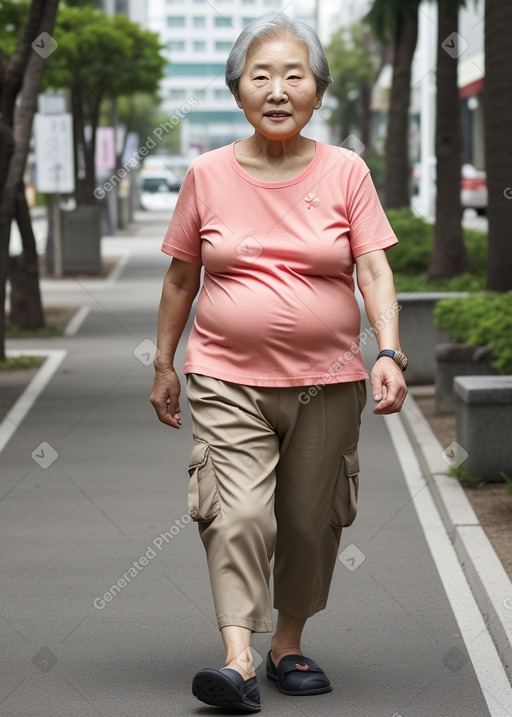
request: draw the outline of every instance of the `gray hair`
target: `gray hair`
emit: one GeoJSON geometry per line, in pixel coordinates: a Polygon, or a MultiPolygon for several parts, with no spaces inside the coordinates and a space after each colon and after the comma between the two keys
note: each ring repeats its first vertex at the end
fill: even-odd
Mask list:
{"type": "Polygon", "coordinates": [[[255,19],[244,28],[233,45],[226,62],[225,79],[226,84],[234,96],[238,97],[238,84],[244,68],[248,52],[251,46],[255,41],[272,38],[289,33],[308,46],[310,65],[316,81],[318,94],[323,94],[328,86],[332,81],[329,71],[328,61],[316,32],[304,22],[293,20],[281,13],[269,12],[255,19]]]}

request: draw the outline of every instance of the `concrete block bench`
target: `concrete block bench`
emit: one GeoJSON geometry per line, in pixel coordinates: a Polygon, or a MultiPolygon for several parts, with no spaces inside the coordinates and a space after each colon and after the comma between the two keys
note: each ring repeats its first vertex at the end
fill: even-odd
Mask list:
{"type": "Polygon", "coordinates": [[[449,332],[437,328],[433,322],[433,310],[437,302],[442,299],[467,296],[468,292],[429,292],[403,293],[399,292],[397,296],[400,309],[399,319],[400,329],[400,337],[402,349],[409,359],[409,365],[405,376],[407,381],[410,385],[434,384],[435,364],[435,345],[449,341],[449,332]]]}
{"type": "Polygon", "coordinates": [[[435,409],[436,413],[453,413],[456,409],[456,399],[453,388],[453,381],[456,376],[480,375],[497,375],[497,371],[492,367],[492,352],[490,346],[478,346],[459,343],[442,343],[435,346],[435,409]]]}
{"type": "Polygon", "coordinates": [[[512,375],[505,376],[477,376],[455,377],[454,382],[454,390],[456,397],[457,441],[468,454],[466,466],[469,472],[482,477],[485,481],[492,482],[504,480],[499,475],[501,470],[512,479],[512,375]]]}

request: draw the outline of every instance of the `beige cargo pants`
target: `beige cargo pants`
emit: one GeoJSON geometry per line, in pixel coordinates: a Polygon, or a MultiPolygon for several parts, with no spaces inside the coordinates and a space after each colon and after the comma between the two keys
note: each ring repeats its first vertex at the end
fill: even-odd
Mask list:
{"type": "Polygon", "coordinates": [[[255,387],[236,384],[197,374],[187,374],[187,393],[193,420],[195,444],[190,458],[188,499],[190,516],[198,523],[200,536],[205,548],[218,626],[237,625],[259,632],[271,632],[273,628],[269,586],[271,560],[274,555],[274,608],[291,616],[306,618],[325,608],[338,552],[342,528],[351,524],[356,515],[359,465],[357,448],[361,413],[366,400],[365,381],[329,385],[308,393],[308,387],[255,387]]]}

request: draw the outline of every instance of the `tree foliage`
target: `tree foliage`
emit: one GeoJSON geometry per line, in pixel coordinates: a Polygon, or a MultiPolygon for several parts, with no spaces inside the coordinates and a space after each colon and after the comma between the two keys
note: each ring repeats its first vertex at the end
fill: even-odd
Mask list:
{"type": "Polygon", "coordinates": [[[27,18],[29,5],[28,1],[18,2],[14,2],[11,0],[0,0],[0,50],[6,59],[10,57],[17,47],[22,30],[27,18]]]}
{"type": "MultiPolygon", "coordinates": [[[[168,121],[169,117],[158,109],[161,100],[156,96],[146,93],[134,93],[134,94],[122,96],[117,103],[117,113],[118,121],[129,131],[137,132],[142,143],[144,142],[146,137],[152,134],[153,130],[161,123],[168,121]]],[[[180,154],[180,125],[176,125],[172,132],[166,133],[159,144],[160,148],[171,154],[180,154]]]]}
{"type": "Polygon", "coordinates": [[[340,140],[344,140],[353,129],[361,127],[361,114],[364,109],[360,101],[362,94],[368,89],[375,80],[382,62],[379,51],[373,39],[369,37],[368,29],[361,22],[348,28],[340,28],[332,37],[326,50],[333,82],[328,91],[337,101],[337,111],[331,116],[330,123],[340,128],[340,140]]]}
{"type": "Polygon", "coordinates": [[[85,168],[85,179],[77,175],[81,161],[75,162],[78,200],[86,203],[93,202],[96,132],[100,119],[102,101],[138,92],[155,93],[166,61],[160,53],[163,48],[155,33],[143,29],[123,15],[108,16],[100,10],[87,5],[79,8],[66,6],[61,7],[53,36],[59,46],[49,59],[46,77],[46,88],[70,90],[75,139],[79,149],[76,159],[80,160],[79,152],[83,153],[85,168]],[[90,135],[86,131],[86,126],[91,128],[90,135]]]}

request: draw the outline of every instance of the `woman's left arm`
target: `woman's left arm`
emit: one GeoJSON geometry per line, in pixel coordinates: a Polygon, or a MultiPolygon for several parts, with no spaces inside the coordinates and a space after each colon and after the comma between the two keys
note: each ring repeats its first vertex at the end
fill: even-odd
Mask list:
{"type": "MultiPolygon", "coordinates": [[[[386,349],[400,350],[398,323],[398,305],[392,272],[386,257],[384,250],[376,250],[362,255],[356,259],[357,275],[357,282],[363,297],[367,315],[377,339],[379,351],[386,349]]],[[[407,394],[407,388],[402,371],[392,358],[383,357],[376,361],[371,372],[371,381],[373,398],[377,403],[373,413],[378,414],[390,414],[400,411],[407,394]]]]}

